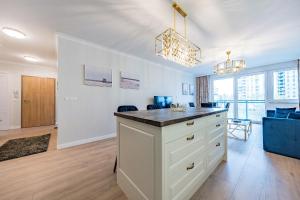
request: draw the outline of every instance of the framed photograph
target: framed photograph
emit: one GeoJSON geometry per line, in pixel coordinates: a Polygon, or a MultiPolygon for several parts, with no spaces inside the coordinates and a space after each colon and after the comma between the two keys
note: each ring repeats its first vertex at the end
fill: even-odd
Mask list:
{"type": "Polygon", "coordinates": [[[140,85],[140,81],[139,77],[135,74],[133,74],[126,72],[120,72],[120,87],[126,89],[139,89],[140,85]]]}
{"type": "Polygon", "coordinates": [[[189,93],[189,87],[188,83],[182,83],[182,95],[188,95],[189,93]]]}
{"type": "Polygon", "coordinates": [[[108,87],[112,87],[112,71],[113,70],[89,65],[84,65],[84,83],[85,85],[94,86],[108,87]]]}
{"type": "Polygon", "coordinates": [[[189,84],[189,95],[194,95],[195,91],[195,88],[193,84],[189,84]]]}

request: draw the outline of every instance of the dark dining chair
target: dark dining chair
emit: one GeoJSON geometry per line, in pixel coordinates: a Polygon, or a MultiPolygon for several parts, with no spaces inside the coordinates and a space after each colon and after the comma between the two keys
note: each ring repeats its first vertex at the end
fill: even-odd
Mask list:
{"type": "Polygon", "coordinates": [[[189,107],[195,107],[195,106],[194,102],[189,102],[189,107]]]}
{"type": "Polygon", "coordinates": [[[151,110],[160,109],[162,108],[158,105],[154,104],[151,104],[147,105],[147,110],[151,110]]]}
{"type": "Polygon", "coordinates": [[[119,106],[117,110],[117,112],[125,112],[134,111],[138,111],[138,108],[136,106],[132,105],[121,105],[123,106],[119,106]]]}
{"type": "MultiPolygon", "coordinates": [[[[138,111],[138,108],[136,106],[132,105],[122,105],[124,106],[119,106],[117,110],[117,112],[125,112],[134,111],[138,111]]],[[[115,173],[116,172],[117,164],[117,156],[116,156],[114,168],[113,172],[115,173]]]]}
{"type": "Polygon", "coordinates": [[[230,105],[230,103],[226,103],[225,106],[226,109],[229,109],[230,105]]]}
{"type": "Polygon", "coordinates": [[[217,107],[217,103],[213,102],[210,102],[206,103],[201,103],[201,107],[208,108],[213,108],[217,107]]]}

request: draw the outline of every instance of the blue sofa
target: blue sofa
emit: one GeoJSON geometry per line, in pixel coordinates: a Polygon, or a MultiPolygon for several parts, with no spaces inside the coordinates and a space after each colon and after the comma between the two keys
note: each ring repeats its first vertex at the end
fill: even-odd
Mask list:
{"type": "MultiPolygon", "coordinates": [[[[279,118],[275,118],[275,110],[267,110],[267,117],[264,117],[262,121],[263,125],[263,147],[265,151],[300,159],[300,119],[279,118]]],[[[299,113],[299,111],[296,112],[299,113]]]]}

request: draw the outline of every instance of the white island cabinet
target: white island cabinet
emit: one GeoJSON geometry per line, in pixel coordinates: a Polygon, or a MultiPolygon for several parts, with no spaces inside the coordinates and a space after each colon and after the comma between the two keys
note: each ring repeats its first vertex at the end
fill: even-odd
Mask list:
{"type": "Polygon", "coordinates": [[[223,160],[227,161],[227,109],[212,108],[200,109],[195,108],[182,112],[174,112],[169,109],[120,113],[114,113],[117,118],[118,156],[117,171],[117,181],[119,186],[130,200],[188,200],[201,186],[208,177],[223,160]]]}

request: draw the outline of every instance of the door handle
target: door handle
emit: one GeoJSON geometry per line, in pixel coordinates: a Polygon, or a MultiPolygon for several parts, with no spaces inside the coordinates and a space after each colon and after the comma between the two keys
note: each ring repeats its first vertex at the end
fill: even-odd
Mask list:
{"type": "Polygon", "coordinates": [[[187,141],[189,141],[194,139],[194,135],[191,136],[186,138],[187,141]]]}
{"type": "Polygon", "coordinates": [[[186,171],[193,169],[195,165],[193,161],[193,163],[185,169],[188,170],[186,171]]]}
{"type": "Polygon", "coordinates": [[[221,144],[219,143],[217,143],[216,146],[217,147],[221,146],[221,144]]]}
{"type": "Polygon", "coordinates": [[[187,126],[191,126],[194,125],[194,121],[190,121],[192,122],[187,122],[186,124],[187,126]]]}
{"type": "Polygon", "coordinates": [[[24,103],[30,103],[30,100],[23,100],[24,103]]]}
{"type": "Polygon", "coordinates": [[[222,124],[217,124],[216,127],[220,127],[221,125],[222,124]]]}

